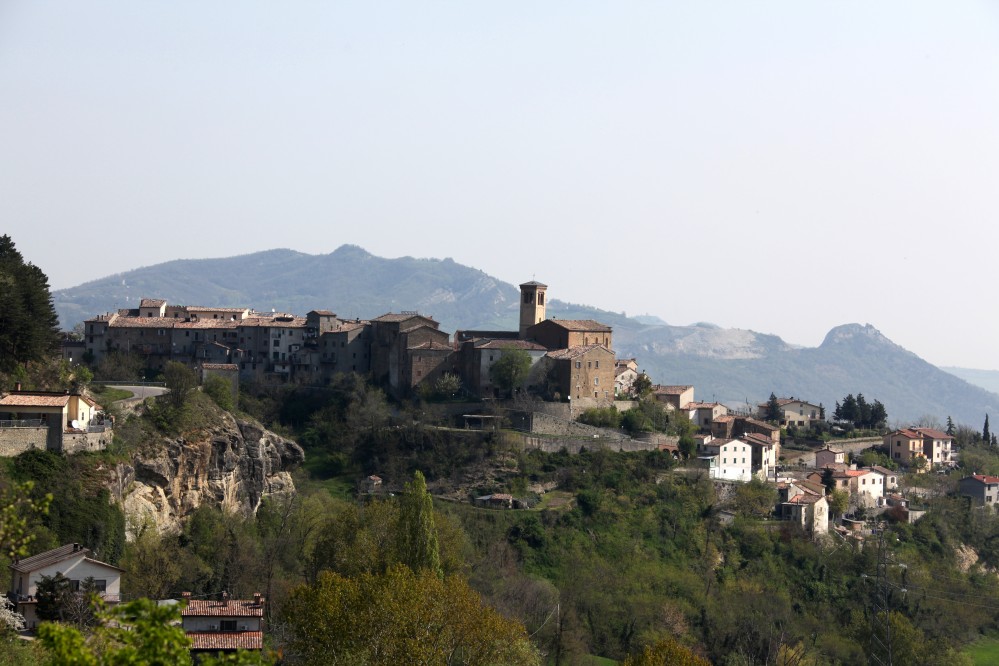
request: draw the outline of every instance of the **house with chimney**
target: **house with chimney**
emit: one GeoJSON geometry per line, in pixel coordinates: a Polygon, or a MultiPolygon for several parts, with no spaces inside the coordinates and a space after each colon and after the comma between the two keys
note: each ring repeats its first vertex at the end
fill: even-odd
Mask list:
{"type": "Polygon", "coordinates": [[[0,397],[0,456],[13,456],[33,448],[67,453],[102,450],[110,443],[113,435],[112,421],[104,414],[101,406],[84,394],[77,392],[22,391],[16,390],[0,397]]]}
{"type": "Polygon", "coordinates": [[[98,560],[92,556],[92,551],[78,543],[71,543],[25,558],[16,560],[10,565],[11,579],[8,596],[14,604],[14,611],[24,616],[27,629],[36,629],[40,621],[36,613],[37,603],[37,586],[43,577],[54,577],[59,574],[69,579],[71,589],[78,590],[85,581],[91,578],[96,592],[108,605],[120,602],[120,582],[123,569],[98,560]]]}
{"type": "Polygon", "coordinates": [[[181,611],[182,627],[191,644],[190,650],[192,655],[203,654],[229,653],[238,650],[263,650],[263,615],[265,600],[258,592],[251,600],[232,599],[225,593],[217,600],[192,598],[190,593],[184,593],[182,600],[185,604],[181,611]]]}

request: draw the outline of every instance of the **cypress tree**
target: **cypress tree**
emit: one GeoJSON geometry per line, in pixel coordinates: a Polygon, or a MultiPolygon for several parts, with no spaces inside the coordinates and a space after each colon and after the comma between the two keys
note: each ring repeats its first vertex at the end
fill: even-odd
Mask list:
{"type": "Polygon", "coordinates": [[[422,569],[427,569],[439,576],[443,574],[433,512],[432,498],[428,492],[424,475],[418,469],[411,484],[407,482],[405,492],[401,498],[399,522],[397,533],[400,561],[417,573],[422,569]]]}
{"type": "Polygon", "coordinates": [[[47,278],[42,270],[30,263],[25,263],[22,256],[17,250],[10,236],[4,234],[0,239],[0,371],[9,372],[21,364],[44,359],[58,350],[59,341],[58,319],[52,302],[47,278]]]}
{"type": "Polygon", "coordinates": [[[986,445],[990,444],[992,440],[989,425],[989,417],[987,413],[985,419],[983,427],[982,438],[986,445]]]}

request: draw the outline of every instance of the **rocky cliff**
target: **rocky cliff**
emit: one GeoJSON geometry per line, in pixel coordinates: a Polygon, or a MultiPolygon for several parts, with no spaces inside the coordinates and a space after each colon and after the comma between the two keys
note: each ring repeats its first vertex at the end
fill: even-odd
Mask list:
{"type": "Polygon", "coordinates": [[[216,425],[184,438],[164,439],[147,447],[128,464],[119,465],[115,475],[114,490],[123,506],[131,534],[138,527],[151,522],[160,531],[176,531],[187,516],[205,502],[246,515],[255,512],[266,496],[293,492],[295,488],[290,471],[304,461],[304,453],[300,446],[265,429],[256,422],[235,419],[231,414],[222,413],[216,425]]]}

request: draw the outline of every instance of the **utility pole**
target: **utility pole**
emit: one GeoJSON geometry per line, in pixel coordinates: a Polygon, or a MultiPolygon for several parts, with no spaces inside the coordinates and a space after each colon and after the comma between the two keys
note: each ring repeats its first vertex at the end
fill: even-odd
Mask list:
{"type": "Polygon", "coordinates": [[[882,521],[872,525],[872,531],[878,535],[878,559],[871,617],[871,625],[869,659],[869,663],[881,666],[892,666],[892,655],[890,621],[890,586],[888,578],[888,568],[891,563],[886,541],[885,525],[882,521]]]}

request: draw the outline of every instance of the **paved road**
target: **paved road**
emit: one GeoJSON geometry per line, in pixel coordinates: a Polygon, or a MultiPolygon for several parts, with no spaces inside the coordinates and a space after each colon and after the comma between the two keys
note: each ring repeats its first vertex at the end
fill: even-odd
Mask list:
{"type": "Polygon", "coordinates": [[[126,385],[115,385],[114,388],[130,391],[133,395],[132,397],[114,401],[114,402],[126,407],[142,402],[145,398],[158,396],[168,392],[168,389],[158,386],[126,385]]]}

